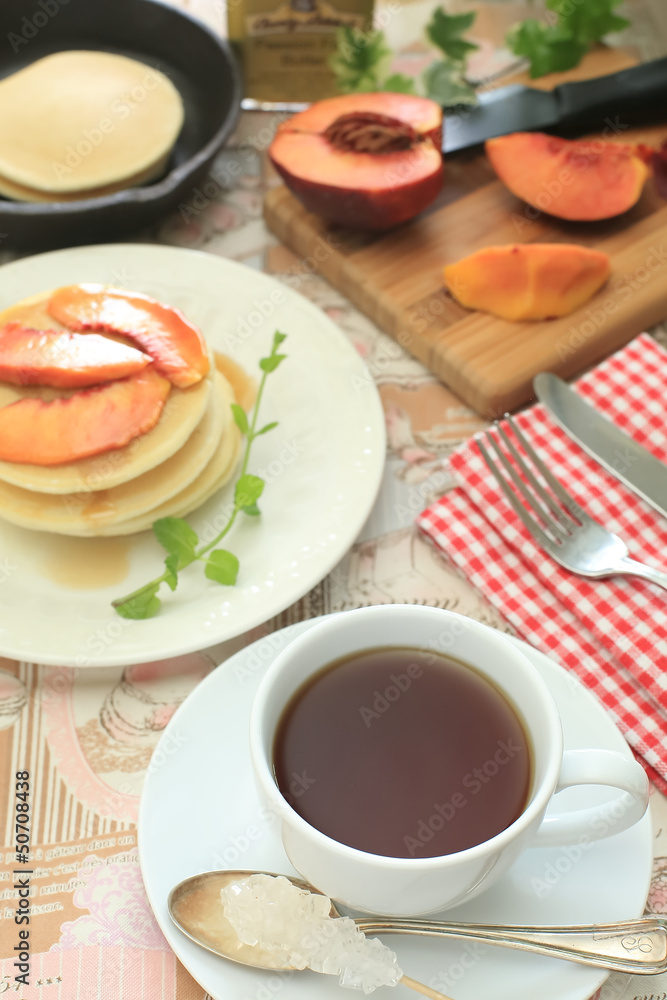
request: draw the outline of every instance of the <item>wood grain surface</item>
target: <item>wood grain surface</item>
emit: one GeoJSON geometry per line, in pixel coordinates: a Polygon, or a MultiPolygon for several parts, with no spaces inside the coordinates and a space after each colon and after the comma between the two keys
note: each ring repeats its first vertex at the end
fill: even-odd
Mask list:
{"type": "MultiPolygon", "coordinates": [[[[444,192],[432,208],[413,221],[384,235],[369,235],[337,227],[307,212],[282,184],[265,197],[264,213],[268,227],[291,249],[303,257],[370,318],[401,343],[477,412],[492,419],[531,400],[533,375],[547,369],[571,377],[616,350],[634,336],[667,316],[667,204],[660,200],[650,179],[638,204],[625,215],[599,223],[569,223],[531,208],[511,194],[496,178],[485,156],[477,149],[446,158],[444,192]],[[511,322],[461,307],[442,284],[442,267],[482,247],[514,242],[574,242],[606,251],[611,256],[612,274],[608,282],[588,303],[565,318],[543,322],[511,322]]],[[[626,53],[604,50],[593,53],[568,79],[581,79],[626,67],[631,60],[626,53]]],[[[667,125],[639,130],[607,128],[607,136],[623,141],[641,141],[656,145],[667,138],[667,125]]],[[[549,83],[562,82],[561,73],[549,83]]]]}

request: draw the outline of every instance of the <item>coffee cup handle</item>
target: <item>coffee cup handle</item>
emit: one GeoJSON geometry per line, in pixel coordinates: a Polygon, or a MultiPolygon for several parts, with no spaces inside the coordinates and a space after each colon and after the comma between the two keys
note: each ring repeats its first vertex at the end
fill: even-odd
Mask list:
{"type": "Polygon", "coordinates": [[[535,847],[563,846],[579,842],[583,838],[594,841],[622,832],[639,821],[647,810],[649,794],[649,785],[646,773],[639,762],[613,750],[565,750],[555,795],[566,788],[578,785],[604,785],[620,789],[622,793],[610,801],[601,805],[559,814],[557,810],[557,799],[552,799],[553,814],[548,812],[531,843],[535,847]]]}

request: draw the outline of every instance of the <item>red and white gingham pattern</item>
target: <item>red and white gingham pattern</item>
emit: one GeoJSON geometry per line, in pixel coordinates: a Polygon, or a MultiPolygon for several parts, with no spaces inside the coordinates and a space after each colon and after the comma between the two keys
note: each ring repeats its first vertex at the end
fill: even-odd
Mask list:
{"type": "MultiPolygon", "coordinates": [[[[452,457],[451,466],[460,485],[418,516],[417,525],[440,546],[479,591],[494,604],[525,640],[571,669],[601,700],[634,750],[653,772],[652,777],[667,791],[667,592],[637,578],[583,579],[560,567],[538,547],[507,502],[472,440],[465,443],[452,457]]],[[[549,418],[543,406],[538,405],[515,418],[544,461],[586,511],[625,540],[633,558],[664,569],[667,565],[667,521],[582,451],[549,418]]],[[[667,353],[648,336],[643,334],[576,384],[577,391],[660,459],[667,462],[667,353]]]]}

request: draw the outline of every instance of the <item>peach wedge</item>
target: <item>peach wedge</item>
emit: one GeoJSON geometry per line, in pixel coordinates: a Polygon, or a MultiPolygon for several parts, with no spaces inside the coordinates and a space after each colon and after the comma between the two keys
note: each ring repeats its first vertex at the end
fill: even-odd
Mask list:
{"type": "Polygon", "coordinates": [[[202,334],[179,310],[142,294],[91,283],[68,286],[58,289],[52,294],[47,307],[50,315],[70,330],[81,332],[100,331],[125,337],[137,343],[152,359],[158,372],[179,388],[185,388],[198,382],[210,369],[207,347],[202,334]]]}
{"type": "Polygon", "coordinates": [[[542,320],[567,315],[586,302],[606,281],[611,270],[608,254],[577,245],[567,244],[511,244],[504,246],[486,247],[459,261],[444,267],[445,283],[456,299],[466,307],[487,312],[508,320],[542,320]]]}
{"type": "Polygon", "coordinates": [[[10,322],[0,329],[0,381],[18,385],[37,385],[61,388],[83,388],[125,377],[141,370],[152,361],[149,356],[133,348],[96,334],[81,335],[55,330],[37,330],[24,326],[18,322],[10,322]]]}
{"type": "Polygon", "coordinates": [[[650,171],[634,146],[602,140],[568,140],[541,133],[515,133],[486,141],[486,152],[497,175],[510,191],[536,209],[566,220],[583,221],[607,219],[626,212],[638,201],[650,171]]]}
{"type": "Polygon", "coordinates": [[[158,421],[171,388],[169,382],[163,378],[150,365],[141,371],[125,378],[50,401],[32,398],[21,399],[0,409],[0,460],[11,462],[48,466],[72,462],[99,453],[122,447],[151,429],[158,421]]]}

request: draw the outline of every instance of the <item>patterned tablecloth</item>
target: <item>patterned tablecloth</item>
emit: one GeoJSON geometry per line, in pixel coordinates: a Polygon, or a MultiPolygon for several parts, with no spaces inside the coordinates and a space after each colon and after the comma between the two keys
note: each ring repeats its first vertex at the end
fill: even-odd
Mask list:
{"type": "MultiPolygon", "coordinates": [[[[454,610],[506,631],[510,628],[414,529],[414,516],[453,483],[445,461],[455,445],[483,426],[483,421],[314,272],[310,261],[298,259],[268,232],[262,220],[262,195],[275,181],[264,154],[276,123],[274,115],[245,115],[231,144],[218,156],[209,183],[153,232],[142,234],[138,241],[190,247],[236,260],[296,287],[339,325],[374,374],[385,412],[389,449],[379,498],[359,537],[331,574],[295,605],[270,622],[232,642],[168,662],[160,672],[139,667],[90,669],[58,668],[0,659],[0,827],[3,849],[0,866],[0,992],[25,1000],[149,997],[153,1000],[204,1000],[204,992],[177,961],[156,924],[146,898],[137,859],[137,817],[140,794],[152,752],[175,709],[209,671],[222,668],[230,653],[286,624],[333,611],[386,602],[424,603],[454,610]],[[30,870],[30,983],[26,986],[15,981],[21,899],[19,891],[21,871],[30,870]],[[29,867],[16,863],[14,805],[28,783],[31,815],[29,867]]],[[[655,846],[654,877],[648,904],[652,911],[667,913],[667,802],[655,792],[652,799],[655,846]]],[[[667,983],[614,974],[602,989],[603,998],[665,996],[667,983]]],[[[222,26],[222,6],[213,0],[182,4],[217,28],[222,26]]],[[[650,5],[637,4],[637,24],[645,26],[649,46],[655,41],[650,25],[650,5]]],[[[667,347],[667,329],[652,331],[667,347]]],[[[0,580],[5,571],[0,552],[0,580]]]]}

